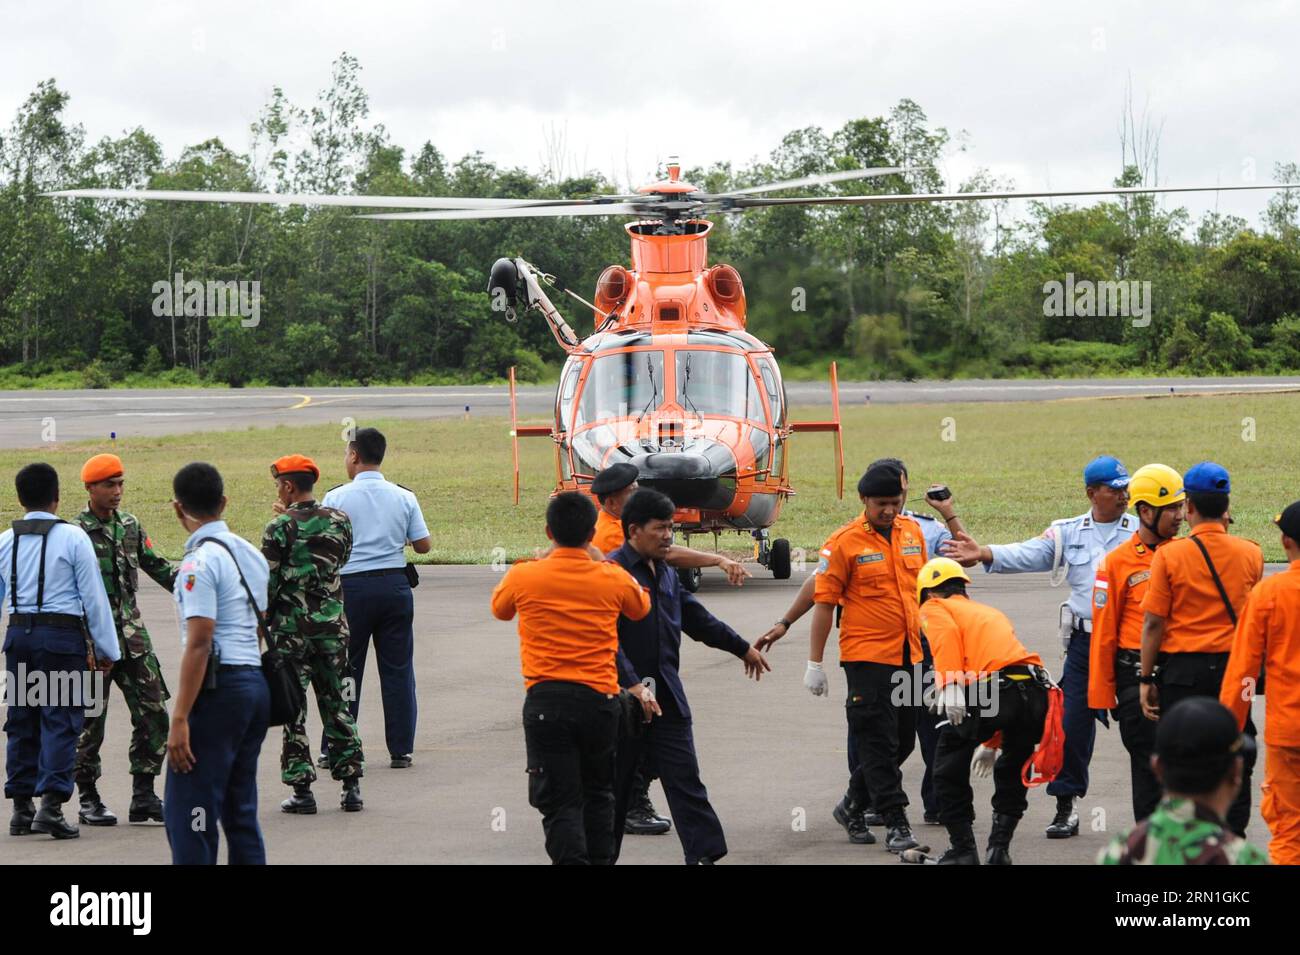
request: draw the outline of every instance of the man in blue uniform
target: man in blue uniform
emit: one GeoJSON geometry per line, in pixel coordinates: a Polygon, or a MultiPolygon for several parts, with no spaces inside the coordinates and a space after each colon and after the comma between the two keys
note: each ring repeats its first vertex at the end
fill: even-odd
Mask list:
{"type": "Polygon", "coordinates": [[[1089,709],[1087,696],[1092,619],[1092,593],[1097,570],[1104,556],[1129,539],[1139,526],[1137,517],[1127,513],[1129,474],[1118,459],[1104,455],[1091,460],[1083,470],[1083,483],[1092,508],[1080,515],[1055,521],[1040,536],[1016,544],[983,546],[965,533],[957,534],[941,553],[969,567],[980,562],[988,573],[1050,572],[1053,587],[1068,581],[1070,597],[1060,608],[1060,631],[1065,651],[1063,674],[1065,748],[1063,769],[1055,781],[1048,784],[1047,793],[1057,798],[1057,811],[1046,831],[1047,838],[1067,838],[1078,834],[1079,820],[1075,802],[1087,793],[1089,764],[1095,739],[1094,717],[1106,724],[1106,712],[1089,709]]]}
{"type": "Polygon", "coordinates": [[[770,667],[763,656],[727,625],[713,617],[694,596],[682,588],[677,573],[665,562],[671,546],[675,507],[669,498],[653,489],[638,490],[623,507],[622,519],[626,542],[608,558],[624,567],[650,595],[651,612],[640,621],[619,617],[619,685],[642,695],[650,692],[662,711],[636,737],[621,740],[617,752],[615,826],[616,852],[620,848],[637,765],[643,750],[648,751],[650,769],[659,776],[688,864],[712,864],[728,852],[723,830],[702,783],[693,741],[692,718],[678,670],[682,632],[707,645],[732,653],[743,661],[746,673],[757,679],[770,667]]]}
{"type": "Polygon", "coordinates": [[[270,692],[262,670],[259,646],[259,615],[266,611],[269,573],[268,563],[256,547],[231,532],[222,517],[227,503],[222,478],[212,465],[195,461],[173,476],[174,509],[182,526],[190,533],[173,590],[181,622],[182,657],[167,746],[168,769],[164,797],[164,821],[174,864],[216,864],[219,845],[218,822],[226,834],[229,864],[266,864],[265,848],[257,818],[257,763],[270,718],[270,692]]]}
{"type": "Polygon", "coordinates": [[[65,819],[61,807],[72,795],[77,740],[84,725],[85,709],[103,705],[103,697],[90,689],[89,664],[105,670],[120,658],[116,627],[91,540],[80,528],[58,519],[59,485],[57,472],[49,464],[37,463],[23,467],[14,479],[18,498],[26,514],[0,535],[0,607],[8,595],[9,617],[3,647],[10,694],[4,729],[7,736],[5,797],[13,801],[10,836],[43,832],[57,839],[76,838],[80,830],[65,819]],[[39,811],[34,807],[33,797],[42,797],[39,811]],[[88,654],[87,631],[93,647],[88,654]]]}
{"type": "MultiPolygon", "coordinates": [[[[417,715],[416,691],[413,658],[413,597],[414,567],[408,568],[404,551],[408,543],[419,555],[430,551],[429,533],[414,492],[386,480],[380,470],[386,451],[386,439],[376,428],[358,429],[346,448],[345,468],[352,482],[329,490],[322,500],[323,506],[341,510],[349,516],[353,530],[353,548],[341,571],[345,611],[350,632],[350,658],[353,683],[352,716],[357,719],[366,660],[373,637],[384,713],[385,733],[392,768],[408,768],[412,763],[417,715]]],[[[321,751],[327,751],[323,735],[321,751]]]]}

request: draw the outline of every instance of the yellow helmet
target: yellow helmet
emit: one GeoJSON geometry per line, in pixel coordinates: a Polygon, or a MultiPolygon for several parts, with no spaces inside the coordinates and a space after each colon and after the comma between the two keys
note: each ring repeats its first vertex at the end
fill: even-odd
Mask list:
{"type": "Polygon", "coordinates": [[[947,580],[958,579],[970,582],[970,578],[962,566],[953,559],[946,557],[935,557],[927,562],[921,569],[917,578],[917,597],[919,601],[924,590],[937,586],[947,580]]]}
{"type": "Polygon", "coordinates": [[[1137,470],[1132,476],[1128,488],[1129,501],[1133,504],[1143,502],[1155,507],[1161,507],[1183,501],[1186,497],[1182,477],[1177,471],[1163,464],[1149,464],[1137,470]]]}

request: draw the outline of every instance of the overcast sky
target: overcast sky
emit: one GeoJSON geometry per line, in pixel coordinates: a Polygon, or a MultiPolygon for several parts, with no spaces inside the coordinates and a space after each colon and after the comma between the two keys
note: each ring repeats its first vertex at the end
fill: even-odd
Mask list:
{"type": "MultiPolygon", "coordinates": [[[[71,96],[69,114],[94,139],[140,126],[160,139],[169,158],[214,134],[242,151],[248,148],[248,127],[276,84],[303,106],[328,82],[330,63],[345,49],[359,58],[374,121],[383,122],[395,142],[412,150],[430,139],[451,159],[478,149],[497,164],[541,168],[548,132],[563,134],[574,162],[621,180],[647,178],[658,160],[677,152],[686,166],[764,156],[793,128],[817,124],[829,132],[850,118],[882,115],[903,96],[919,102],[933,124],[969,133],[967,152],[950,151],[943,172],[952,186],[980,165],[1025,187],[1107,186],[1120,169],[1118,126],[1126,83],[1131,75],[1136,106],[1161,124],[1160,177],[1163,184],[1238,183],[1253,173],[1266,183],[1276,161],[1300,161],[1296,108],[1300,95],[1300,11],[1298,3],[948,3],[696,2],[620,3],[483,0],[458,4],[371,2],[76,3],[0,1],[0,116],[5,126],[36,83],[52,76],[71,96]]],[[[1267,194],[1221,195],[1217,207],[1257,222],[1267,194]]],[[[1216,205],[1211,196],[1170,200],[1198,211],[1216,205]]]]}

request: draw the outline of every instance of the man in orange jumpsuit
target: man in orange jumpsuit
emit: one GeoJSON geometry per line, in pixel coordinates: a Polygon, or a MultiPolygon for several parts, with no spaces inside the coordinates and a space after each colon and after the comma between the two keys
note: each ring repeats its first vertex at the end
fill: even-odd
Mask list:
{"type": "Polygon", "coordinates": [[[1300,864],[1300,500],[1288,506],[1274,521],[1281,531],[1281,543],[1290,565],[1287,570],[1261,581],[1250,593],[1238,624],[1219,700],[1235,714],[1239,727],[1247,725],[1255,685],[1263,663],[1268,675],[1269,692],[1265,694],[1265,741],[1267,749],[1261,811],[1273,837],[1268,852],[1274,864],[1300,864]]]}
{"type": "Polygon", "coordinates": [[[596,511],[589,499],[578,491],[558,494],[547,507],[547,534],[555,546],[543,559],[513,564],[492,593],[491,604],[494,616],[507,621],[518,613],[521,663],[527,691],[523,711],[530,804],[542,812],[547,852],[554,864],[612,864],[614,856],[614,765],[620,713],[617,663],[619,615],[639,621],[651,611],[650,597],[624,569],[611,562],[593,560],[587,549],[595,529],[596,511]]]}
{"type": "Polygon", "coordinates": [[[997,609],[968,599],[965,590],[971,579],[955,560],[941,557],[930,560],[917,577],[920,624],[933,654],[935,684],[939,693],[939,713],[946,717],[936,745],[934,779],[940,807],[940,818],[949,833],[950,847],[938,860],[939,864],[980,864],[973,830],[973,794],[969,778],[976,750],[1000,732],[1000,754],[994,764],[993,820],[985,863],[1010,865],[1009,844],[1028,803],[1021,770],[1041,738],[1048,706],[1047,693],[1048,679],[1040,657],[1020,644],[1010,620],[997,609]]]}
{"type": "MultiPolygon", "coordinates": [[[[848,686],[846,716],[860,762],[852,777],[843,809],[845,817],[859,820],[869,804],[881,815],[887,829],[885,847],[896,854],[918,846],[905,813],[909,801],[902,787],[901,765],[915,746],[917,710],[921,702],[906,693],[898,700],[894,689],[914,685],[913,665],[920,667],[922,659],[915,588],[917,575],[926,558],[924,538],[918,522],[902,515],[902,472],[895,464],[877,464],[868,469],[857,486],[865,511],[827,540],[816,569],[815,602],[804,687],[818,697],[827,693],[827,678],[821,664],[837,604],[843,604],[838,653],[848,686]]],[[[876,841],[865,832],[858,841],[867,844],[876,841]]]]}
{"type": "Polygon", "coordinates": [[[1162,790],[1150,763],[1155,750],[1156,723],[1144,717],[1140,704],[1139,668],[1144,612],[1141,605],[1147,590],[1156,548],[1176,537],[1184,519],[1186,498],[1181,474],[1162,464],[1149,464],[1137,470],[1130,478],[1129,497],[1141,526],[1127,541],[1105,556],[1095,579],[1093,598],[1093,627],[1089,661],[1088,706],[1100,710],[1110,710],[1119,727],[1121,740],[1130,757],[1132,800],[1135,822],[1143,822],[1160,802],[1162,790]]]}
{"type": "MultiPolygon", "coordinates": [[[[1151,720],[1189,696],[1219,696],[1239,614],[1251,589],[1263,576],[1263,555],[1257,543],[1228,535],[1231,481],[1227,470],[1213,462],[1202,462],[1189,469],[1184,478],[1190,536],[1159,546],[1153,559],[1147,593],[1143,600],[1144,619],[1141,650],[1140,697],[1143,713],[1151,720]]],[[[1250,814],[1251,775],[1256,755],[1251,745],[1244,754],[1243,785],[1226,818],[1231,829],[1243,838],[1250,814]]],[[[1245,731],[1248,743],[1253,744],[1256,729],[1248,716],[1245,731]]]]}

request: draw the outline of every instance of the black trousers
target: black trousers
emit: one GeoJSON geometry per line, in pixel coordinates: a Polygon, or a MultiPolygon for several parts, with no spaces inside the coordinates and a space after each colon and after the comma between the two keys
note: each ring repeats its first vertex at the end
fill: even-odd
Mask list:
{"type": "Polygon", "coordinates": [[[912,671],[906,660],[900,665],[855,661],[842,662],[848,686],[846,717],[859,762],[850,779],[849,792],[855,804],[860,807],[870,806],[887,818],[894,812],[902,812],[909,803],[902,786],[901,765],[914,749],[916,740],[917,706],[899,705],[894,699],[895,689],[901,686],[906,703],[910,703],[912,671]]]}
{"type": "Polygon", "coordinates": [[[614,825],[615,855],[616,859],[624,836],[624,823],[636,780],[638,763],[645,757],[648,771],[659,778],[687,864],[695,864],[702,860],[716,861],[727,854],[727,847],[721,822],[709,801],[707,790],[702,782],[693,739],[692,722],[675,711],[670,702],[661,700],[665,712],[645,727],[642,736],[620,740],[618,747],[616,801],[614,825]]]}
{"type": "Polygon", "coordinates": [[[970,783],[970,764],[976,748],[1000,730],[1003,735],[1001,752],[993,767],[994,791],[992,806],[994,812],[1020,818],[1027,807],[1026,788],[1022,779],[1022,768],[1041,738],[1047,710],[1047,690],[1032,680],[1014,681],[999,678],[995,693],[984,710],[977,709],[973,698],[968,701],[968,714],[960,726],[946,725],[941,727],[935,755],[935,784],[940,820],[945,826],[968,824],[974,821],[974,795],[970,783]]]}
{"type": "MultiPolygon", "coordinates": [[[[1225,653],[1176,653],[1162,654],[1159,659],[1158,702],[1162,714],[1168,713],[1178,702],[1193,696],[1210,696],[1218,700],[1229,655],[1225,653]]],[[[1251,782],[1257,751],[1252,744],[1245,753],[1241,791],[1229,809],[1226,820],[1231,830],[1243,838],[1249,821],[1251,806],[1251,782]]],[[[1252,717],[1248,715],[1244,731],[1253,743],[1258,734],[1252,717]]]]}
{"type": "Polygon", "coordinates": [[[1129,755],[1134,818],[1137,823],[1144,821],[1155,809],[1161,799],[1162,789],[1151,767],[1151,757],[1154,752],[1157,723],[1146,718],[1140,709],[1140,686],[1138,682],[1140,654],[1135,650],[1121,650],[1117,655],[1115,666],[1115,677],[1118,704],[1112,715],[1118,723],[1122,743],[1129,755]]]}
{"type": "Polygon", "coordinates": [[[554,864],[612,864],[615,854],[614,825],[614,761],[619,719],[618,700],[581,684],[551,681],[535,684],[527,693],[523,709],[530,805],[541,811],[547,852],[554,864]]]}

